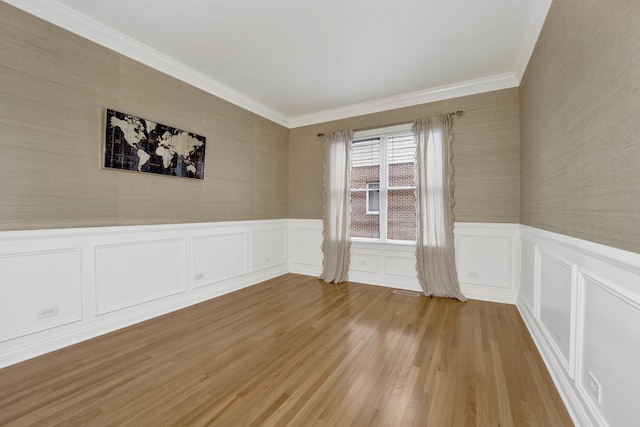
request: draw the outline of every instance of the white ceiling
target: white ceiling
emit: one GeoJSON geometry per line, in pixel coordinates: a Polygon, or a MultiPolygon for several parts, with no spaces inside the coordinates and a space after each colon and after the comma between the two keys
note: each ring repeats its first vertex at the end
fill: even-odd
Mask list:
{"type": "Polygon", "coordinates": [[[533,49],[551,0],[195,0],[4,0],[22,9],[289,127],[294,127],[328,120],[491,90],[517,86],[533,49]]]}

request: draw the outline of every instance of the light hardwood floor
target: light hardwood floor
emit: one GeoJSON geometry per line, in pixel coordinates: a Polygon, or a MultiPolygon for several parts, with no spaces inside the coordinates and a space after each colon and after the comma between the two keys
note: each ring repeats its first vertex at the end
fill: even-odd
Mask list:
{"type": "Polygon", "coordinates": [[[0,426],[86,425],[91,426],[161,425],[190,426],[467,426],[568,426],[573,425],[515,306],[475,301],[464,303],[446,299],[395,295],[391,289],[352,283],[333,286],[311,277],[289,274],[246,289],[0,370],[0,426]]]}

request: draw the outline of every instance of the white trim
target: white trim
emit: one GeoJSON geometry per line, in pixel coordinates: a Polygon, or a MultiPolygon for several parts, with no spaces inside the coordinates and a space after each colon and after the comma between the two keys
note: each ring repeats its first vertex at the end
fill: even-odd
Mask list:
{"type": "Polygon", "coordinates": [[[522,79],[534,50],[536,44],[541,32],[552,2],[552,0],[535,0],[530,2],[528,17],[525,26],[520,44],[518,50],[514,67],[514,76],[520,82],[522,79]]]}
{"type": "Polygon", "coordinates": [[[552,241],[565,247],[589,256],[597,258],[611,265],[637,275],[640,275],[640,256],[636,253],[596,243],[589,241],[544,230],[525,225],[520,225],[521,232],[534,235],[539,238],[552,241]]]}
{"type": "Polygon", "coordinates": [[[400,108],[417,105],[454,98],[516,87],[519,85],[519,81],[513,73],[505,73],[443,86],[408,93],[337,108],[290,118],[289,123],[289,129],[320,123],[400,108]]]}

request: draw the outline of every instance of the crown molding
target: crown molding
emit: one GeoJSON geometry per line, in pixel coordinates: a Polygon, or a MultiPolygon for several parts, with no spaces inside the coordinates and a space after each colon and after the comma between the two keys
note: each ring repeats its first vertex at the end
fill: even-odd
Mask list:
{"type": "Polygon", "coordinates": [[[516,73],[506,73],[413,92],[298,116],[290,117],[249,97],[162,53],[55,0],[1,0],[26,12],[166,74],[290,129],[298,127],[427,103],[463,96],[476,94],[518,86],[536,42],[552,0],[537,0],[532,2],[525,34],[521,42],[516,67],[516,73]]]}
{"type": "Polygon", "coordinates": [[[519,86],[519,80],[511,73],[505,73],[496,75],[433,88],[351,105],[295,117],[291,118],[289,122],[289,128],[294,128],[367,114],[373,113],[448,99],[515,87],[519,86]]]}
{"type": "Polygon", "coordinates": [[[290,119],[277,111],[209,77],[200,72],[181,63],[172,58],[85,15],[55,0],[2,0],[7,3],[35,16],[130,58],[243,108],[286,127],[290,119]]]}
{"type": "Polygon", "coordinates": [[[552,3],[552,0],[535,0],[530,3],[528,16],[523,33],[522,37],[516,57],[516,61],[514,65],[514,74],[518,81],[522,80],[540,34],[552,3]]]}

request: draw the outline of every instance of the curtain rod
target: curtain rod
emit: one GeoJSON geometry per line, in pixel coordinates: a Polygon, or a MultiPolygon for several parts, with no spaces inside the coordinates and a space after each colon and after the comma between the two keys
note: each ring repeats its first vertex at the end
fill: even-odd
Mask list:
{"type": "MultiPolygon", "coordinates": [[[[450,111],[447,115],[450,117],[457,116],[462,116],[466,113],[465,112],[464,110],[459,110],[451,112],[450,111]]],[[[378,126],[374,127],[372,127],[355,129],[354,132],[363,131],[377,128],[378,126]]],[[[395,123],[383,126],[386,127],[394,126],[399,125],[406,124],[409,122],[398,122],[400,123],[395,123]]],[[[325,136],[325,133],[319,133],[318,132],[317,137],[321,137],[325,136]]]]}

